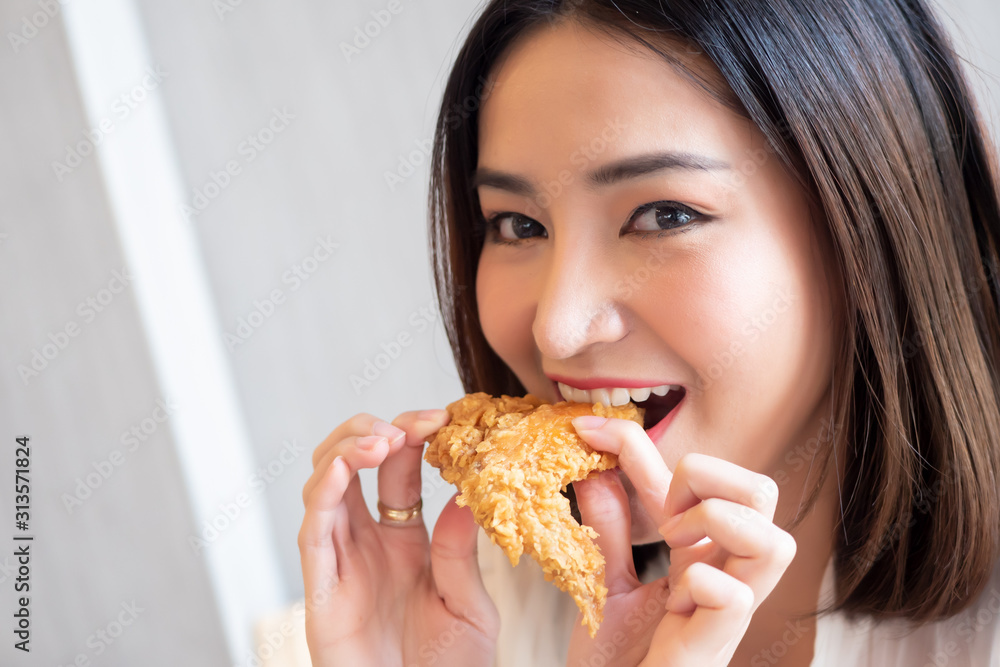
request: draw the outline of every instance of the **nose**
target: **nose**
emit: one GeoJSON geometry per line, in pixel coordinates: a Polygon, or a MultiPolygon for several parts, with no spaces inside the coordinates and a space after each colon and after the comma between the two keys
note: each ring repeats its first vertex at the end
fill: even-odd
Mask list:
{"type": "Polygon", "coordinates": [[[621,339],[627,334],[627,325],[614,290],[616,282],[612,262],[597,249],[585,249],[579,244],[561,244],[555,242],[548,270],[541,275],[542,283],[532,328],[532,332],[539,351],[546,359],[567,359],[593,350],[603,343],[612,343],[621,339]]]}

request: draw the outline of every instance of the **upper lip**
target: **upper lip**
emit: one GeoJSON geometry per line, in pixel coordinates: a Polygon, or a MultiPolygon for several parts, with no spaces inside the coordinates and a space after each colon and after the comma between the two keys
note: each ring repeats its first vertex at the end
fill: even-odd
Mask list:
{"type": "Polygon", "coordinates": [[[577,378],[546,373],[547,377],[554,382],[560,382],[574,388],[586,390],[605,388],[622,388],[629,389],[634,388],[655,387],[665,385],[680,385],[680,383],[670,381],[652,380],[641,380],[622,378],[599,377],[577,378]]]}

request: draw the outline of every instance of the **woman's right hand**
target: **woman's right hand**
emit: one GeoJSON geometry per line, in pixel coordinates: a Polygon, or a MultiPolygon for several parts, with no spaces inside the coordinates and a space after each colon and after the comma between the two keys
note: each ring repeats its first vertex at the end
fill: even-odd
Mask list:
{"type": "Polygon", "coordinates": [[[412,507],[421,496],[420,468],[424,441],[449,421],[446,410],[401,413],[390,425],[369,414],[358,414],[340,425],[317,447],[313,455],[314,472],[302,490],[306,510],[298,538],[305,588],[306,634],[313,665],[400,666],[428,665],[492,665],[500,616],[483,586],[476,555],[477,526],[469,509],[457,507],[453,498],[441,513],[430,541],[421,515],[403,523],[374,520],[365,504],[357,471],[363,468],[378,468],[378,495],[385,506],[398,509],[412,507]]]}

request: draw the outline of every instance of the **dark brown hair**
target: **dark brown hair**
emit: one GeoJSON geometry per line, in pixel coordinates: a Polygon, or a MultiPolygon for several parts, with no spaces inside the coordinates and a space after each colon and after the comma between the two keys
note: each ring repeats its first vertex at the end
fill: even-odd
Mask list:
{"type": "Polygon", "coordinates": [[[835,545],[836,599],[832,609],[878,617],[898,616],[924,622],[958,613],[983,589],[1000,554],[1000,302],[998,298],[1000,219],[996,170],[988,138],[949,39],[923,0],[495,0],[486,6],[461,48],[447,83],[435,134],[430,191],[430,237],[435,283],[445,325],[465,390],[523,395],[524,387],[488,344],[478,322],[474,277],[483,240],[477,193],[469,186],[478,151],[478,110],[489,92],[486,82],[507,48],[531,29],[575,19],[618,39],[654,51],[719,100],[753,121],[788,169],[811,196],[833,244],[847,306],[844,343],[835,360],[835,439],[819,453],[820,487],[835,455],[843,458],[846,472],[840,483],[842,514],[835,545]]]}

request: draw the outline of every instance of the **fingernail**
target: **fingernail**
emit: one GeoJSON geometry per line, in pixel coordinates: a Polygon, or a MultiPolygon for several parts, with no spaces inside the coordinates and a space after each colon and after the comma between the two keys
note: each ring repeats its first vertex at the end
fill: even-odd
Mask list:
{"type": "Polygon", "coordinates": [[[359,449],[370,451],[372,450],[381,443],[386,441],[386,437],[371,435],[373,436],[366,436],[358,439],[356,443],[359,449]]]}
{"type": "Polygon", "coordinates": [[[405,437],[405,432],[397,427],[383,421],[376,421],[373,426],[373,435],[385,437],[388,442],[393,443],[397,441],[401,438],[405,437]]]}
{"type": "Polygon", "coordinates": [[[347,466],[346,462],[342,456],[338,455],[331,463],[328,469],[327,474],[328,476],[332,476],[339,463],[342,466],[347,466]]]}
{"type": "Polygon", "coordinates": [[[431,409],[418,412],[416,416],[416,421],[437,422],[441,421],[449,415],[446,410],[440,409],[431,409]]]}
{"type": "Polygon", "coordinates": [[[598,416],[582,416],[573,419],[572,422],[577,431],[590,430],[596,430],[601,428],[608,420],[607,418],[598,416]]]}

